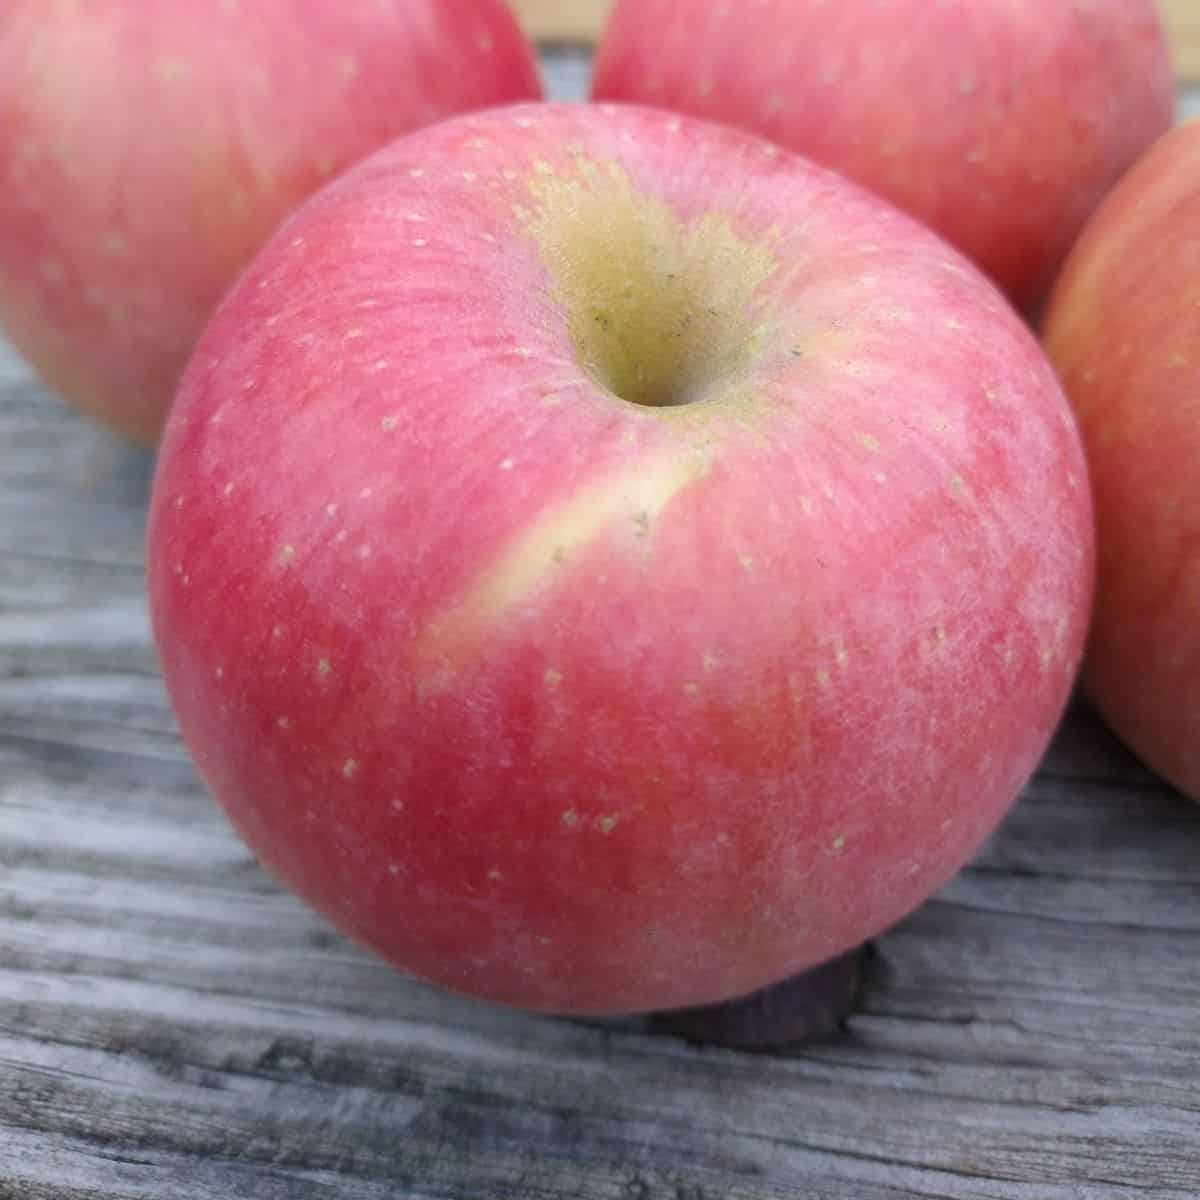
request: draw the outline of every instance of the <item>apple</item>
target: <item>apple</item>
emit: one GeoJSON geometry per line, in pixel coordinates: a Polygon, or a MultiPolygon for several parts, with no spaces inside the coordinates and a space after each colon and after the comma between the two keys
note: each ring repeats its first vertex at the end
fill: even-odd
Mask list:
{"type": "Polygon", "coordinates": [[[541,95],[533,53],[502,0],[139,0],[4,0],[0,15],[0,324],[53,388],[85,410],[141,442],[155,441],[183,365],[204,323],[235,276],[287,212],[332,175],[395,136],[455,112],[541,95]]]}
{"type": "Polygon", "coordinates": [[[1200,799],[1200,124],[1193,120],[1169,133],[1129,172],[1093,217],[1068,260],[1048,307],[1043,337],[1081,422],[1096,500],[1098,568],[1096,609],[1084,674],[1086,688],[1115,731],[1154,768],[1193,799],[1200,799]]]}
{"type": "Polygon", "coordinates": [[[148,572],[155,638],[183,735],[212,791],[264,863],[347,933],[418,977],[507,1004],[563,1013],[639,1012],[715,1002],[750,992],[856,945],[908,912],[955,872],[1000,819],[1038,760],[1064,707],[1082,649],[1092,578],[1091,510],[1082,449],[1069,407],[1038,344],[998,291],[940,238],[843,178],[741,132],[634,106],[522,105],[448,120],[376,152],[294,213],[222,303],[189,364],[163,440],[150,510],[148,572]]]}
{"type": "Polygon", "coordinates": [[[1118,177],[1173,120],[1173,77],[1163,30],[1153,0],[767,0],[737,4],[707,0],[618,0],[599,50],[592,93],[598,99],[647,103],[747,128],[845,173],[925,221],[983,267],[1024,311],[1035,312],[1085,218],[1118,177]]]}

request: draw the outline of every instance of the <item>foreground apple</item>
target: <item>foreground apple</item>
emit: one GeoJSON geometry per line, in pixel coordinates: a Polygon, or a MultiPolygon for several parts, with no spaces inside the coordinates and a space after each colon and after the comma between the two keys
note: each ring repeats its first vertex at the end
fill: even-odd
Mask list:
{"type": "Polygon", "coordinates": [[[54,389],[139,441],[154,441],[187,354],[223,291],[283,216],[327,177],[402,132],[462,110],[539,95],[533,54],[501,0],[198,0],[4,0],[0,13],[0,321],[54,389]]]}
{"type": "Polygon", "coordinates": [[[618,0],[599,52],[593,89],[596,98],[649,103],[747,128],[841,170],[930,224],[976,261],[1026,310],[1035,309],[1089,213],[1126,167],[1171,123],[1174,80],[1154,0],[888,0],[764,0],[750,5],[704,0],[618,0]]]}
{"type": "Polygon", "coordinates": [[[1082,424],[1096,497],[1099,575],[1096,612],[1085,673],[1087,687],[1112,726],[1146,761],[1193,798],[1200,799],[1200,123],[1192,122],[1170,133],[1130,172],[1099,210],[1078,243],[1053,294],[1045,329],[1045,343],[1059,370],[1082,424]]]}
{"type": "Polygon", "coordinates": [[[164,439],[152,503],[148,575],[157,643],[185,738],[211,788],[263,861],[347,932],[419,976],[502,1002],[560,1012],[636,1011],[711,1002],[751,991],[856,944],[908,912],[959,868],[1005,811],[1046,745],[1076,672],[1091,591],[1090,501],[1078,434],[1048,362],[1001,296],[940,239],[843,179],[743,134],[649,110],[549,105],[490,111],[411,135],[352,170],[289,219],[223,304],[192,359],[164,439]]]}

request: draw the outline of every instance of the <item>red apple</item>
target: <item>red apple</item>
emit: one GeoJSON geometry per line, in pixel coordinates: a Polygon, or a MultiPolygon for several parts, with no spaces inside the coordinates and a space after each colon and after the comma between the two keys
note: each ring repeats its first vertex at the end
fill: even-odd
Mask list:
{"type": "Polygon", "coordinates": [[[1087,688],[1115,730],[1151,765],[1191,797],[1200,799],[1200,123],[1192,122],[1170,133],[1126,176],[1092,219],[1071,255],[1051,299],[1044,338],[1081,421],[1094,486],[1098,529],[1098,603],[1085,671],[1087,688]]]}
{"type": "Polygon", "coordinates": [[[749,992],[862,941],[913,908],[960,867],[1006,810],[1046,746],[1076,672],[1092,585],[1090,500],[1077,430],[1048,362],[1002,296],[939,238],[842,178],[741,133],[640,108],[541,105],[462,117],[403,139],[349,172],[293,216],[224,302],[190,364],[162,446],[150,520],[149,581],[157,643],[185,738],[211,788],[264,862],[348,933],[408,970],[450,987],[516,1005],[565,1012],[636,1011],[711,1002],[749,992]]]}
{"type": "Polygon", "coordinates": [[[0,323],[52,386],[81,407],[140,441],[155,441],[187,354],[224,290],[285,214],[332,174],[399,134],[457,111],[538,96],[540,91],[531,50],[502,0],[88,0],[4,0],[0,17],[0,323]]]}
{"type": "Polygon", "coordinates": [[[593,87],[596,98],[649,103],[747,128],[844,172],[924,220],[976,261],[1026,310],[1035,309],[1088,214],[1129,164],[1171,123],[1174,80],[1154,0],[759,0],[738,4],[708,0],[618,0],[599,52],[593,87]]]}

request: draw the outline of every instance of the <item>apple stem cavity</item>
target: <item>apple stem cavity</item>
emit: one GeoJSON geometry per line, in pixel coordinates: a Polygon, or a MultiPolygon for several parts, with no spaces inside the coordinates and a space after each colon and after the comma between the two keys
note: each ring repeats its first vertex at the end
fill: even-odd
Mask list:
{"type": "Polygon", "coordinates": [[[650,1032],[680,1038],[691,1043],[748,1051],[774,1051],[828,1040],[844,1030],[846,1019],[862,1006],[874,947],[868,943],[834,959],[741,998],[717,1004],[654,1014],[649,1021],[650,1032]]]}
{"type": "Polygon", "coordinates": [[[708,214],[684,224],[666,204],[640,190],[617,163],[598,163],[581,157],[575,163],[577,178],[545,171],[533,187],[540,209],[530,228],[569,317],[570,333],[577,361],[600,387],[625,402],[651,408],[670,408],[739,395],[764,339],[765,327],[755,296],[777,265],[766,245],[745,240],[724,215],[708,214]]]}

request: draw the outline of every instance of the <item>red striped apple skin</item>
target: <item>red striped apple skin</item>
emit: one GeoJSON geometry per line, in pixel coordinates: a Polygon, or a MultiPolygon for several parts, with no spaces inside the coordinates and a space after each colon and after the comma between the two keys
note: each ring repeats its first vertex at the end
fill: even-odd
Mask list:
{"type": "Polygon", "coordinates": [[[1059,369],[1083,430],[1096,502],[1098,562],[1096,611],[1084,675],[1086,687],[1114,729],[1148,763],[1186,794],[1200,800],[1200,124],[1192,121],[1165,136],[1121,182],[1089,224],[1071,256],[1051,300],[1044,331],[1045,345],[1059,369]]]}
{"type": "Polygon", "coordinates": [[[593,92],[597,99],[653,104],[754,131],[847,174],[929,224],[979,264],[1024,311],[1036,311],[1088,215],[1125,170],[1172,122],[1175,86],[1165,33],[1154,0],[754,0],[618,0],[598,51],[593,92]]]}
{"type": "Polygon", "coordinates": [[[330,176],[399,134],[459,111],[540,96],[533,53],[502,0],[88,0],[5,0],[0,7],[0,243],[0,324],[51,385],[81,408],[141,442],[155,441],[187,356],[221,295],[283,217],[330,176]]]}
{"type": "Polygon", "coordinates": [[[903,916],[958,870],[1003,815],[1046,747],[1076,673],[1091,592],[1091,504],[1077,431],[1048,362],[1000,294],[940,239],[838,177],[748,136],[648,109],[520,105],[450,122],[394,143],[318,195],[286,224],[224,302],[190,364],[162,446],[150,517],[149,582],[156,641],[185,738],[213,792],[265,864],[345,931],[408,971],[453,989],[532,1009],[578,1013],[634,1012],[715,1001],[749,992],[862,941],[903,916]]]}

